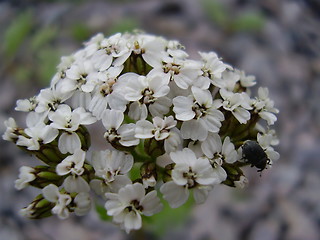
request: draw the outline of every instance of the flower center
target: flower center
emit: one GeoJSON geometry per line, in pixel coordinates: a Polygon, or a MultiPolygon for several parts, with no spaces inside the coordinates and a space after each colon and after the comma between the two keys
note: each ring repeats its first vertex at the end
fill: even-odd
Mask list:
{"type": "Polygon", "coordinates": [[[198,104],[200,103],[195,102],[192,108],[192,109],[195,113],[195,115],[194,119],[198,119],[202,117],[203,116],[205,116],[207,108],[203,105],[198,104]]]}
{"type": "Polygon", "coordinates": [[[187,187],[189,188],[193,188],[196,184],[196,177],[197,177],[196,173],[192,172],[191,166],[190,168],[189,166],[189,170],[188,172],[184,172],[183,175],[183,177],[187,179],[187,187]]]}
{"type": "Polygon", "coordinates": [[[170,73],[172,75],[176,75],[180,73],[180,70],[181,66],[177,64],[171,63],[162,63],[164,64],[163,67],[163,71],[166,73],[170,73]]]}

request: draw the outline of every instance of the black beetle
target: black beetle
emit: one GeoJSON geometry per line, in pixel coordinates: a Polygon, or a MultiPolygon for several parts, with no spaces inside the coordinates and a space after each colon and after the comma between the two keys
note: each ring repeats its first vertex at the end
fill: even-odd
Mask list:
{"type": "Polygon", "coordinates": [[[257,169],[258,167],[258,172],[262,172],[266,167],[266,166],[270,164],[270,160],[262,147],[255,141],[249,140],[244,143],[242,147],[242,155],[244,160],[245,158],[249,164],[250,162],[252,168],[254,165],[257,169]]]}

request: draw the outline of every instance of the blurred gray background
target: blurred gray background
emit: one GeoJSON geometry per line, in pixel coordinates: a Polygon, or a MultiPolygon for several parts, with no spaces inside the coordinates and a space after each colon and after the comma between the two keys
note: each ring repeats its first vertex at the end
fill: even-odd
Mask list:
{"type": "MultiPolygon", "coordinates": [[[[267,86],[270,91],[270,96],[280,110],[276,127],[280,141],[278,148],[282,158],[269,170],[263,171],[261,178],[255,169],[247,168],[246,172],[249,179],[249,186],[243,190],[233,189],[223,185],[215,188],[211,193],[206,203],[198,206],[180,223],[173,224],[162,229],[159,239],[262,240],[320,240],[320,154],[319,140],[320,126],[320,0],[314,0],[161,0],[66,1],[52,0],[1,0],[0,8],[0,133],[4,131],[3,121],[12,116],[22,120],[24,116],[13,111],[17,99],[30,97],[38,93],[41,88],[47,87],[61,56],[70,54],[81,47],[83,42],[97,32],[103,32],[107,36],[113,33],[141,29],[147,32],[178,40],[184,45],[192,58],[197,58],[197,51],[216,51],[224,61],[257,77],[258,86],[267,86]]],[[[101,222],[94,210],[86,217],[72,217],[67,220],[61,221],[55,217],[39,221],[22,218],[18,213],[19,209],[27,205],[37,193],[35,189],[15,190],[14,181],[18,175],[19,167],[23,165],[34,165],[35,161],[12,144],[0,139],[0,240],[92,240],[115,239],[157,239],[152,234],[138,235],[134,234],[126,235],[110,222],[101,222]]]]}

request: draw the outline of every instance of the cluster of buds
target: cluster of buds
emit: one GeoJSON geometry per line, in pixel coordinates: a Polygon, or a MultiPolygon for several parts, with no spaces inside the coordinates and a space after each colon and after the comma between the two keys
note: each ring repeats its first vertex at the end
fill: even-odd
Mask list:
{"type": "Polygon", "coordinates": [[[173,209],[185,204],[191,192],[196,203],[203,203],[215,185],[220,184],[235,187],[242,187],[248,182],[241,168],[247,165],[259,167],[260,172],[271,165],[279,156],[272,146],[279,144],[274,131],[270,127],[275,123],[277,110],[268,96],[268,89],[260,87],[257,96],[251,96],[250,88],[256,84],[255,78],[225,63],[213,52],[199,54],[199,60],[191,60],[180,43],[144,33],[124,34],[119,33],[107,38],[98,34],[85,43],[83,48],[71,55],[62,58],[49,88],[41,90],[39,94],[29,99],[17,100],[16,111],[27,112],[26,127],[19,127],[12,117],[5,122],[7,129],[3,136],[5,140],[12,141],[20,148],[35,156],[41,161],[41,165],[34,167],[22,167],[15,187],[20,190],[28,186],[38,187],[42,191],[22,213],[31,218],[41,218],[55,214],[64,220],[72,211],[77,215],[84,215],[91,209],[93,192],[104,199],[106,212],[119,225],[128,232],[142,228],[142,215],[150,216],[162,211],[162,201],[167,201],[173,209]],[[91,146],[90,137],[94,137],[97,146],[91,146]],[[243,147],[248,140],[255,143],[243,147]],[[97,127],[86,127],[93,124],[97,127]]]}

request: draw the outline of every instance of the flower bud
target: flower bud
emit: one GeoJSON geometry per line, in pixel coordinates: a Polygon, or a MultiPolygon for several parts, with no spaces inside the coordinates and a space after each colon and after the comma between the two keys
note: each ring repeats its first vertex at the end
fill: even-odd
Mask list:
{"type": "Polygon", "coordinates": [[[51,216],[52,215],[51,210],[54,206],[54,204],[45,199],[42,194],[40,194],[26,207],[20,210],[20,214],[26,217],[33,219],[39,219],[51,216]]]}

